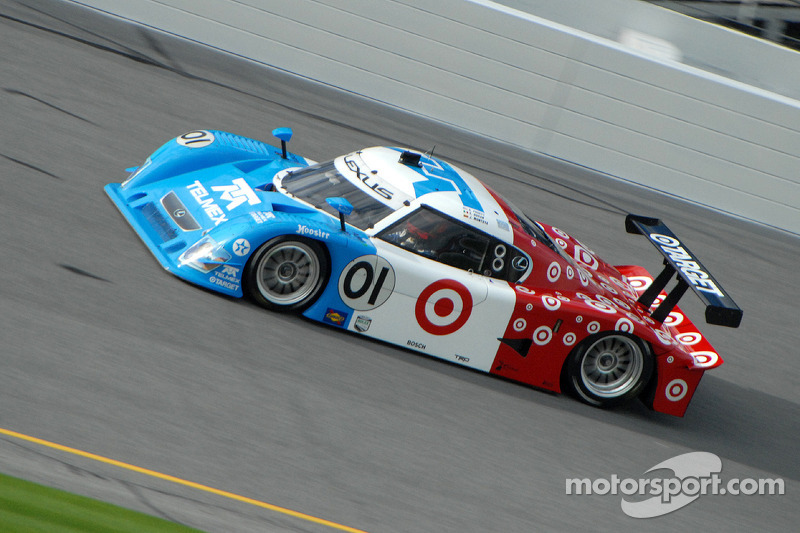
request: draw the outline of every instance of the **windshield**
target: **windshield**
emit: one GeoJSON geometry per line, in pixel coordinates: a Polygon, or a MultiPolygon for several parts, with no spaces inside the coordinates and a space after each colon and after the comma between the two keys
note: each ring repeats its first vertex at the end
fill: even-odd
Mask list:
{"type": "Polygon", "coordinates": [[[377,234],[378,238],[411,252],[434,260],[440,263],[486,276],[517,283],[526,273],[530,264],[529,258],[525,254],[514,247],[459,221],[446,216],[426,206],[421,207],[377,234]]]}
{"type": "Polygon", "coordinates": [[[528,235],[535,238],[555,251],[560,254],[561,251],[543,229],[535,222],[525,214],[505,197],[498,195],[508,206],[513,214],[518,220],[521,227],[528,235]]]}
{"type": "Polygon", "coordinates": [[[362,230],[368,229],[393,212],[392,208],[380,202],[347,180],[335,167],[334,161],[330,161],[287,173],[282,179],[281,186],[287,193],[337,217],[339,213],[326,202],[326,198],[335,197],[344,197],[353,205],[353,213],[347,216],[348,223],[362,230]]]}

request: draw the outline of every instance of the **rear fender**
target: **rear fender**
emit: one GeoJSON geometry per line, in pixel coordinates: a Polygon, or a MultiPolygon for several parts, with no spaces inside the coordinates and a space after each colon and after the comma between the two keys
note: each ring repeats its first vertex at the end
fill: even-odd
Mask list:
{"type": "Polygon", "coordinates": [[[676,416],[683,417],[704,373],[702,369],[689,368],[673,355],[663,354],[656,357],[656,371],[650,382],[640,397],[643,403],[652,410],[676,416]]]}

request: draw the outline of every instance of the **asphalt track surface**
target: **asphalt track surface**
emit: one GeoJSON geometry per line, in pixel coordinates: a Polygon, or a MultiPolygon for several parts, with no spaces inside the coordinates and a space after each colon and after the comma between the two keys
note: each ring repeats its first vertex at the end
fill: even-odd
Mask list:
{"type": "MultiPolygon", "coordinates": [[[[0,471],[139,510],[209,531],[333,531],[329,526],[227,496],[238,495],[357,529],[375,532],[686,531],[795,531],[800,515],[798,446],[799,392],[797,285],[799,239],[567,165],[498,145],[279,72],[54,2],[1,0],[0,5],[0,357],[0,471]],[[163,272],[102,192],[105,183],[124,180],[124,168],[140,164],[151,151],[170,138],[196,128],[217,128],[269,141],[269,131],[283,125],[295,129],[291,150],[320,161],[363,146],[390,144],[428,149],[470,170],[543,220],[568,230],[612,262],[661,266],[656,253],[645,239],[623,233],[625,212],[660,216],[697,253],[746,313],[741,328],[703,327],[727,363],[706,375],[684,419],[649,412],[637,402],[611,412],[593,409],[567,397],[548,394],[290,316],[272,314],[247,303],[200,290],[163,272]],[[638,478],[659,462],[690,451],[712,452],[723,460],[722,480],[779,478],[785,481],[785,496],[703,496],[686,507],[662,517],[643,520],[627,517],[620,509],[621,495],[566,495],[566,478],[638,478]],[[191,486],[18,437],[9,430],[202,485],[191,486]]],[[[683,308],[700,321],[699,301],[687,294],[683,308]]]]}

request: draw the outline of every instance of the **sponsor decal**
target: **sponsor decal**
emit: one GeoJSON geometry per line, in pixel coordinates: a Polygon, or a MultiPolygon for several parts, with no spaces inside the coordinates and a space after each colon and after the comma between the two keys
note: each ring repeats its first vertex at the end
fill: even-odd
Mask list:
{"type": "Polygon", "coordinates": [[[616,297],[613,300],[614,304],[618,307],[627,311],[630,311],[631,307],[624,301],[616,297]]]}
{"type": "Polygon", "coordinates": [[[240,284],[240,269],[229,265],[223,265],[221,269],[208,279],[211,283],[232,291],[238,291],[240,284]]]}
{"type": "Polygon", "coordinates": [[[702,340],[702,335],[698,332],[685,332],[685,333],[676,334],[675,338],[682,344],[686,346],[690,346],[694,345],[698,343],[702,340]]]}
{"type": "MultiPolygon", "coordinates": [[[[234,179],[231,185],[223,186],[214,186],[210,188],[216,192],[222,192],[220,199],[229,202],[226,206],[228,212],[245,202],[254,205],[261,203],[261,201],[243,178],[234,179]]],[[[223,210],[214,200],[206,188],[199,180],[195,180],[192,184],[188,185],[187,189],[206,213],[214,222],[217,225],[228,220],[223,210]]]]}
{"type": "MultiPolygon", "coordinates": [[[[668,332],[661,329],[653,329],[654,333],[656,334],[659,339],[661,343],[667,346],[671,346],[673,343],[673,339],[672,335],[668,332]]],[[[662,323],[662,327],[664,327],[663,325],[662,323]]]]}
{"type": "Polygon", "coordinates": [[[356,319],[354,324],[354,328],[358,331],[362,333],[368,331],[371,324],[372,320],[371,318],[363,315],[359,315],[356,319]]]}
{"type": "Polygon", "coordinates": [[[673,310],[663,322],[663,324],[674,327],[679,325],[683,323],[685,316],[681,313],[673,310]]]}
{"type": "Polygon", "coordinates": [[[408,340],[406,345],[412,348],[422,350],[426,350],[426,344],[416,341],[412,340],[408,340]]]}
{"type": "Polygon", "coordinates": [[[468,357],[457,354],[454,354],[454,357],[457,362],[466,363],[470,362],[470,358],[468,357]]]}
{"type": "Polygon", "coordinates": [[[215,139],[214,135],[211,132],[203,130],[198,130],[194,131],[188,132],[178,137],[176,140],[179,145],[191,148],[203,148],[213,143],[215,139]]]}
{"type": "Polygon", "coordinates": [[[601,282],[600,285],[602,287],[609,292],[614,295],[618,295],[620,293],[609,283],[605,282],[601,282]]]}
{"type": "Polygon", "coordinates": [[[627,318],[620,318],[615,325],[615,330],[627,333],[634,333],[634,326],[631,320],[627,318]]]}
{"type": "Polygon", "coordinates": [[[465,218],[481,224],[488,225],[488,221],[486,220],[484,212],[481,210],[470,207],[464,206],[463,209],[463,217],[465,218]]]}
{"type": "Polygon", "coordinates": [[[227,211],[231,211],[245,202],[251,205],[256,205],[262,202],[243,177],[232,180],[231,185],[219,186],[212,186],[211,189],[216,192],[222,192],[220,199],[229,202],[226,207],[227,211]]]}
{"type": "Polygon", "coordinates": [[[675,379],[666,384],[665,393],[667,400],[674,402],[679,401],[685,397],[688,391],[688,386],[685,380],[679,379],[675,379]]]}
{"type": "Polygon", "coordinates": [[[529,261],[527,257],[522,255],[512,258],[511,265],[513,269],[518,271],[523,272],[527,269],[529,265],[529,261]]]}
{"type": "Polygon", "coordinates": [[[232,250],[234,254],[241,257],[245,256],[250,252],[251,246],[248,240],[243,238],[235,240],[232,246],[232,250]]]}
{"type": "Polygon", "coordinates": [[[330,237],[330,233],[321,230],[316,228],[310,228],[299,223],[296,232],[297,234],[305,236],[310,236],[326,240],[330,237]]]}
{"type": "Polygon", "coordinates": [[[207,189],[203,186],[199,180],[195,180],[195,182],[187,186],[190,193],[205,212],[214,221],[215,226],[228,220],[225,214],[219,206],[214,201],[207,189]]]}
{"type": "Polygon", "coordinates": [[[547,277],[550,282],[554,283],[560,278],[561,274],[561,267],[559,263],[554,261],[548,266],[547,273],[547,277]]]}
{"type": "Polygon", "coordinates": [[[356,161],[351,157],[344,157],[344,162],[351,171],[355,172],[358,178],[369,188],[379,195],[387,200],[391,200],[394,194],[391,190],[385,187],[380,183],[377,182],[377,176],[373,173],[366,173],[362,172],[356,161]]]}
{"type": "Polygon", "coordinates": [[[694,368],[711,368],[717,365],[719,360],[719,356],[716,352],[712,351],[697,351],[690,354],[694,361],[694,368]]]}
{"type": "Polygon", "coordinates": [[[240,269],[229,265],[223,265],[221,272],[217,275],[224,277],[230,281],[238,281],[239,277],[240,269]]]}
{"type": "Polygon", "coordinates": [[[642,292],[646,290],[652,283],[652,278],[645,276],[628,276],[626,278],[629,285],[634,291],[635,294],[638,291],[642,292]]]}
{"type": "Polygon", "coordinates": [[[228,265],[222,265],[222,267],[219,271],[214,273],[214,277],[210,278],[211,283],[222,284],[221,282],[238,285],[240,281],[239,268],[228,265]]]}
{"type": "Polygon", "coordinates": [[[415,314],[417,321],[425,332],[435,335],[447,335],[458,331],[468,320],[471,314],[473,302],[472,296],[466,286],[459,282],[451,279],[442,279],[431,284],[423,290],[417,300],[415,308],[415,314]]]}
{"type": "Polygon", "coordinates": [[[584,265],[592,270],[597,270],[599,266],[599,262],[593,253],[587,249],[581,246],[576,244],[574,248],[574,257],[576,261],[584,265]]]}
{"type": "Polygon", "coordinates": [[[269,221],[270,220],[275,218],[275,214],[272,212],[258,211],[260,212],[250,212],[251,216],[256,223],[261,224],[269,221]]]}
{"type": "Polygon", "coordinates": [[[540,326],[534,331],[532,339],[535,344],[542,346],[548,344],[552,340],[553,332],[549,327],[545,326],[540,326]]]}
{"type": "Polygon", "coordinates": [[[582,267],[578,267],[578,273],[581,284],[585,287],[589,285],[590,278],[593,277],[591,273],[582,267]]]}
{"type": "Polygon", "coordinates": [[[343,270],[338,283],[339,294],[345,304],[355,310],[364,311],[374,309],[385,303],[392,294],[395,284],[395,273],[390,263],[382,257],[374,255],[367,255],[354,259],[343,270]]]}
{"type": "Polygon", "coordinates": [[[542,295],[542,302],[544,307],[550,311],[554,311],[558,310],[561,306],[561,300],[555,297],[548,295],[542,295]]]}
{"type": "Polygon", "coordinates": [[[617,311],[612,302],[607,298],[601,295],[598,295],[596,300],[585,294],[579,292],[575,295],[584,302],[588,306],[603,313],[616,314],[617,311]]]}
{"type": "Polygon", "coordinates": [[[725,295],[706,271],[702,269],[698,261],[683,248],[680,241],[672,237],[660,234],[649,234],[650,239],[657,243],[660,249],[670,258],[686,277],[692,285],[701,291],[715,294],[721,297],[725,295]]]}
{"type": "Polygon", "coordinates": [[[323,322],[335,325],[341,327],[345,325],[348,315],[348,313],[330,308],[328,308],[325,315],[324,314],[323,322]]]}
{"type": "Polygon", "coordinates": [[[597,300],[584,300],[585,304],[601,312],[609,314],[616,314],[617,312],[613,305],[597,300]]]}
{"type": "Polygon", "coordinates": [[[215,276],[209,278],[210,282],[216,285],[231,291],[238,291],[239,287],[239,284],[229,282],[223,279],[221,279],[215,276]]]}

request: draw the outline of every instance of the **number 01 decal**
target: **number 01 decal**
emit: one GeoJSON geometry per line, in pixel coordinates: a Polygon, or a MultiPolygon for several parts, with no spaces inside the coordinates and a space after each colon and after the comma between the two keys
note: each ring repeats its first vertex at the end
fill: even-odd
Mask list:
{"type": "Polygon", "coordinates": [[[191,148],[203,148],[213,143],[215,139],[214,135],[211,132],[203,130],[198,130],[183,134],[176,139],[179,144],[191,148]]]}
{"type": "Polygon", "coordinates": [[[393,292],[395,281],[395,274],[391,265],[381,257],[373,255],[359,257],[353,260],[344,268],[340,277],[338,286],[340,296],[345,304],[356,310],[364,311],[373,309],[383,304],[393,292]]]}

